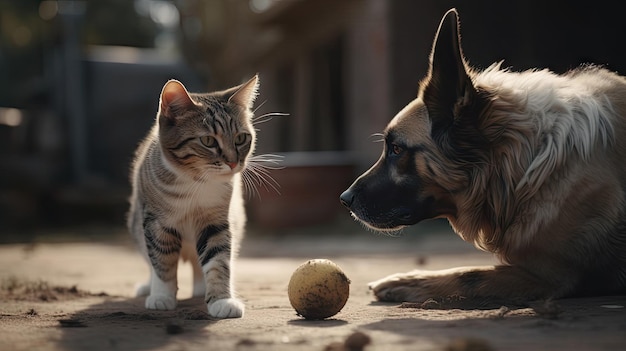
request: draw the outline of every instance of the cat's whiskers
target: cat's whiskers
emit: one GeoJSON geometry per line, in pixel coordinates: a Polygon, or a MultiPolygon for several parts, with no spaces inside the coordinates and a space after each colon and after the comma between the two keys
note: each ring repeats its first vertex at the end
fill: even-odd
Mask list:
{"type": "Polygon", "coordinates": [[[256,195],[260,199],[260,195],[257,189],[254,185],[253,182],[250,177],[251,177],[248,172],[242,172],[242,179],[244,186],[244,190],[246,194],[248,194],[248,198],[252,198],[256,195]]]}
{"type": "Polygon", "coordinates": [[[248,198],[252,198],[256,196],[257,198],[261,198],[261,196],[256,184],[255,179],[253,175],[253,171],[249,170],[248,166],[242,173],[242,179],[244,183],[246,193],[248,194],[248,198]]]}
{"type": "Polygon", "coordinates": [[[278,192],[277,188],[273,185],[276,183],[267,170],[256,164],[251,164],[250,169],[250,173],[253,177],[251,178],[257,186],[264,186],[265,190],[269,190],[268,185],[272,186],[278,192]]]}
{"type": "Polygon", "coordinates": [[[284,156],[275,154],[262,154],[260,155],[251,156],[248,160],[255,162],[261,162],[271,164],[275,166],[265,165],[266,164],[263,165],[271,169],[280,169],[284,168],[283,166],[279,166],[280,162],[284,159],[284,156]]]}
{"type": "Polygon", "coordinates": [[[267,122],[273,119],[273,117],[285,116],[289,116],[289,113],[271,112],[270,113],[266,113],[252,118],[252,124],[255,125],[267,122]]]}
{"type": "Polygon", "coordinates": [[[279,190],[280,186],[276,180],[271,175],[270,171],[284,168],[278,164],[282,161],[282,156],[271,154],[265,154],[261,155],[251,156],[248,160],[246,168],[242,172],[242,178],[244,182],[246,191],[250,197],[258,196],[260,199],[260,193],[258,189],[261,185],[266,191],[270,191],[270,188],[280,194],[279,190]]]}
{"type": "Polygon", "coordinates": [[[254,114],[260,109],[260,108],[266,104],[268,100],[267,99],[265,100],[258,104],[258,105],[255,109],[251,111],[253,115],[254,114]]]}

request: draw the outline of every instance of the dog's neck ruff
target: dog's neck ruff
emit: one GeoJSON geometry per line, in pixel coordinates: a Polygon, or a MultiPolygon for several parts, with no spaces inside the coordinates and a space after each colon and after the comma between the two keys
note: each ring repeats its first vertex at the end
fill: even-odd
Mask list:
{"type": "Polygon", "coordinates": [[[483,130],[502,128],[497,132],[500,139],[491,151],[489,171],[491,175],[475,181],[465,201],[478,201],[469,212],[452,221],[453,226],[464,239],[474,242],[477,247],[494,252],[507,247],[524,245],[531,241],[534,234],[558,215],[558,210],[542,207],[532,211],[534,218],[518,218],[522,212],[524,216],[529,214],[528,207],[533,205],[533,197],[539,196],[542,191],[549,188],[548,184],[555,182],[560,171],[572,167],[573,161],[586,162],[599,150],[604,150],[615,142],[613,123],[618,117],[607,95],[615,76],[602,68],[586,67],[561,76],[546,70],[533,70],[522,72],[512,72],[501,68],[498,62],[482,72],[475,73],[472,80],[476,87],[487,92],[491,100],[483,113],[482,125],[483,130]]]}

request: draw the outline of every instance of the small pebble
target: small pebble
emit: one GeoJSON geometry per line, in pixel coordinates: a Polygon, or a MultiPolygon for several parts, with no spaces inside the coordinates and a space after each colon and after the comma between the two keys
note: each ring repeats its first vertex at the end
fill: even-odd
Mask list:
{"type": "Polygon", "coordinates": [[[485,340],[477,338],[461,338],[453,341],[446,346],[445,350],[448,351],[494,351],[493,347],[489,345],[489,343],[485,340]]]}
{"type": "Polygon", "coordinates": [[[353,351],[362,351],[366,345],[371,344],[371,338],[363,332],[357,332],[359,331],[353,333],[347,337],[344,343],[346,350],[353,351]]]}
{"type": "Polygon", "coordinates": [[[184,331],[182,326],[180,322],[172,320],[167,322],[165,327],[166,331],[166,333],[171,335],[180,334],[184,331]]]}
{"type": "Polygon", "coordinates": [[[81,321],[77,319],[61,319],[63,320],[59,320],[60,326],[63,328],[72,328],[83,327],[87,327],[87,325],[81,321]]]}

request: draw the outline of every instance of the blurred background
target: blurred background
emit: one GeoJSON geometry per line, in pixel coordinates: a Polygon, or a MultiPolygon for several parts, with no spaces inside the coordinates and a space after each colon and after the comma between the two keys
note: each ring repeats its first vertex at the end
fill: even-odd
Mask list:
{"type": "Polygon", "coordinates": [[[190,91],[201,92],[222,89],[239,84],[258,72],[262,80],[257,115],[274,112],[289,113],[260,125],[258,152],[284,154],[283,169],[271,173],[280,185],[280,193],[261,190],[261,197],[249,200],[249,214],[252,227],[275,230],[310,227],[349,218],[338,202],[338,194],[379,157],[381,147],[369,136],[381,131],[394,114],[416,95],[418,82],[426,72],[428,55],[439,20],[446,10],[456,6],[461,15],[464,52],[473,66],[483,68],[504,58],[504,65],[518,71],[540,66],[562,73],[583,63],[596,63],[626,75],[626,51],[623,46],[626,26],[619,2],[600,0],[592,2],[535,1],[361,0],[101,0],[78,1],[0,0],[0,240],[26,239],[32,231],[96,223],[108,227],[122,227],[129,193],[128,170],[134,149],[154,121],[160,89],[168,78],[180,79],[190,91]]]}

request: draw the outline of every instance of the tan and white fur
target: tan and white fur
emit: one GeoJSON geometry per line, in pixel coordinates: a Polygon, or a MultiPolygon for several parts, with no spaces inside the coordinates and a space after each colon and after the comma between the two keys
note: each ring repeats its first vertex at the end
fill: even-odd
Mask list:
{"type": "Polygon", "coordinates": [[[170,310],[176,308],[177,278],[177,265],[180,258],[191,261],[193,269],[193,296],[205,296],[209,315],[219,318],[234,318],[244,316],[244,304],[235,294],[233,283],[233,267],[246,220],[242,190],[242,172],[250,168],[255,142],[255,132],[251,108],[258,91],[258,76],[244,84],[224,91],[204,94],[190,94],[179,81],[168,81],[161,92],[159,109],[154,126],[137,150],[131,176],[132,188],[128,218],[128,227],[150,267],[151,274],[148,282],[137,289],[137,296],[147,295],[145,305],[147,309],[170,310]]]}
{"type": "Polygon", "coordinates": [[[458,235],[481,249],[494,253],[503,263],[497,266],[455,268],[443,271],[416,271],[393,275],[374,282],[370,286],[377,298],[384,301],[424,301],[431,298],[444,301],[454,298],[479,305],[578,296],[626,293],[626,79],[601,67],[584,66],[560,76],[544,69],[514,72],[495,64],[482,71],[470,68],[462,52],[457,11],[451,10],[443,17],[433,44],[428,75],[421,83],[418,96],[394,117],[385,129],[383,154],[376,164],[361,176],[341,196],[342,203],[351,210],[353,216],[373,229],[394,231],[430,218],[447,218],[458,235]]]}

